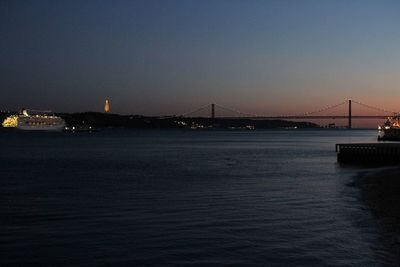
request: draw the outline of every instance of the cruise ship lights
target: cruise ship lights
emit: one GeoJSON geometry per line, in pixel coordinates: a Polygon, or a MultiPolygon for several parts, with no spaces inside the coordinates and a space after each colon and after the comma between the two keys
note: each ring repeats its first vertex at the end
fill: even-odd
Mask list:
{"type": "Polygon", "coordinates": [[[18,116],[16,115],[12,115],[8,117],[3,121],[2,126],[8,128],[13,128],[17,127],[18,123],[18,116]]]}

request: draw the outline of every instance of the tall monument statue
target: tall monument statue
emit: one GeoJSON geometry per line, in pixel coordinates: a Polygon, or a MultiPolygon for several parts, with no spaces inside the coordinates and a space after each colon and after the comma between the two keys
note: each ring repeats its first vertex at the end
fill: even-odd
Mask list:
{"type": "Polygon", "coordinates": [[[109,101],[110,100],[106,99],[104,108],[104,112],[107,113],[110,111],[110,106],[109,101]]]}

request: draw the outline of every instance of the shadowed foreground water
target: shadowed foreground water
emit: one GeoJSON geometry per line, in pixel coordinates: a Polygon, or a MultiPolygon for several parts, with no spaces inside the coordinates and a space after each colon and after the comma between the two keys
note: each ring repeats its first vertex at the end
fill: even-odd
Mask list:
{"type": "Polygon", "coordinates": [[[205,131],[105,131],[92,134],[40,133],[0,131],[0,143],[2,150],[0,157],[0,266],[38,265],[42,266],[99,265],[163,266],[170,265],[192,266],[219,265],[248,266],[397,266],[400,262],[394,242],[386,242],[388,237],[382,234],[380,223],[362,196],[360,187],[350,185],[360,170],[355,167],[341,167],[336,164],[335,142],[375,141],[376,131],[257,131],[251,132],[205,131]]]}

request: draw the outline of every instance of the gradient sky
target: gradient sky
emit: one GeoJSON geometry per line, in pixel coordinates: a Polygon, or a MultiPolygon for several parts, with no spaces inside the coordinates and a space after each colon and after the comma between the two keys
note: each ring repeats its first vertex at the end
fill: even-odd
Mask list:
{"type": "Polygon", "coordinates": [[[212,102],[252,113],[277,114],[308,111],[351,98],[373,105],[400,111],[400,2],[376,0],[298,1],[258,1],[252,0],[232,1],[164,1],[28,1],[2,0],[0,4],[0,71],[1,109],[18,110],[21,106],[42,109],[52,109],[59,112],[101,111],[106,97],[110,98],[112,113],[153,115],[158,114],[179,114],[212,102]]]}

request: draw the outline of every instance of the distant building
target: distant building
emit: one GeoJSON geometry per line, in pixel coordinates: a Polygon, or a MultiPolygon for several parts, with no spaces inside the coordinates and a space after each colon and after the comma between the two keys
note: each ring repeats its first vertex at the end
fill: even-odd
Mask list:
{"type": "Polygon", "coordinates": [[[107,113],[110,111],[110,106],[109,101],[107,98],[105,102],[104,112],[107,113]]]}

